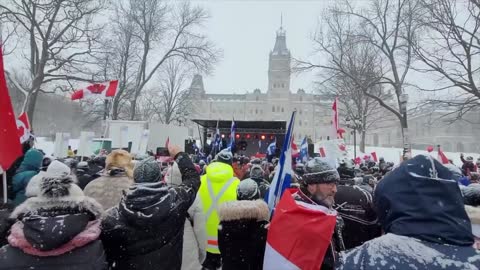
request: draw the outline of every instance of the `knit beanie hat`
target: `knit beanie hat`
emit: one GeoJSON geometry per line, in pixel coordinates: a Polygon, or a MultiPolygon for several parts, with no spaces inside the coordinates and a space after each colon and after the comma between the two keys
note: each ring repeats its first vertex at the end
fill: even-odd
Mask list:
{"type": "Polygon", "coordinates": [[[135,168],[133,174],[135,183],[147,183],[158,182],[161,178],[161,172],[160,167],[157,161],[151,157],[146,159],[145,159],[138,163],[135,168]]]}
{"type": "Polygon", "coordinates": [[[305,172],[302,177],[304,184],[308,185],[311,184],[320,184],[337,183],[340,179],[339,175],[336,169],[329,165],[326,161],[319,157],[317,157],[307,162],[305,166],[305,172]]]}
{"type": "Polygon", "coordinates": [[[260,165],[254,165],[251,167],[250,174],[250,178],[257,179],[264,179],[264,171],[260,165]]]}
{"type": "Polygon", "coordinates": [[[238,186],[237,189],[237,199],[240,200],[253,200],[260,199],[260,192],[257,183],[253,180],[249,178],[248,179],[242,180],[238,186]]]}
{"type": "Polygon", "coordinates": [[[233,158],[233,154],[229,150],[225,149],[223,150],[217,154],[215,158],[217,162],[221,162],[230,165],[232,165],[233,158]]]}
{"type": "MultiPolygon", "coordinates": [[[[33,177],[32,177],[27,186],[25,193],[27,197],[32,197],[37,196],[41,193],[40,188],[41,190],[41,183],[43,180],[43,178],[49,178],[64,177],[70,175],[71,171],[70,167],[63,163],[57,160],[53,160],[50,164],[45,172],[41,172],[33,177]]],[[[72,177],[72,181],[76,181],[72,177]]]]}

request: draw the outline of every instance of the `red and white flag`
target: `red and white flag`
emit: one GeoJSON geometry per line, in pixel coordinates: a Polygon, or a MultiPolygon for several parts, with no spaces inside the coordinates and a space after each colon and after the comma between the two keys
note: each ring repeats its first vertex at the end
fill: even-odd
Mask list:
{"type": "Polygon", "coordinates": [[[378,162],[378,160],[376,152],[372,152],[371,155],[371,156],[375,162],[378,162]]]}
{"type": "Polygon", "coordinates": [[[330,244],[336,222],[336,211],[327,208],[323,206],[305,203],[294,200],[292,196],[297,191],[294,189],[287,189],[283,194],[281,199],[277,205],[271,222],[269,227],[265,252],[263,270],[316,270],[320,269],[327,250],[330,244]]]}
{"type": "Polygon", "coordinates": [[[113,80],[108,82],[102,83],[98,83],[92,84],[84,88],[76,90],[72,95],[71,98],[73,100],[77,100],[89,97],[94,98],[101,98],[105,99],[110,97],[114,97],[116,93],[118,85],[118,80],[113,80]]]}
{"type": "Polygon", "coordinates": [[[448,159],[441,149],[439,147],[438,150],[438,158],[441,162],[443,164],[449,164],[449,160],[448,159]]]}
{"type": "Polygon", "coordinates": [[[291,147],[292,153],[292,157],[297,157],[299,156],[299,152],[298,147],[294,141],[294,136],[292,136],[291,147]]]}
{"type": "Polygon", "coordinates": [[[16,121],[17,127],[17,131],[20,141],[20,143],[24,143],[30,138],[31,130],[28,116],[24,111],[18,118],[16,121]]]}
{"type": "Polygon", "coordinates": [[[320,147],[319,150],[320,156],[322,157],[326,157],[325,147],[324,149],[324,147],[320,147]]]}
{"type": "Polygon", "coordinates": [[[338,114],[338,109],[337,104],[338,98],[335,98],[334,102],[332,106],[333,115],[332,116],[332,139],[341,139],[342,137],[342,135],[337,131],[339,131],[338,114]]]}
{"type": "Polygon", "coordinates": [[[166,141],[165,144],[165,148],[169,149],[168,148],[170,143],[169,136],[168,136],[166,141]]]}
{"type": "Polygon", "coordinates": [[[0,46],[0,120],[0,167],[4,170],[8,169],[18,157],[22,155],[22,148],[16,132],[17,129],[15,116],[9,94],[5,77],[2,48],[0,46]]]}

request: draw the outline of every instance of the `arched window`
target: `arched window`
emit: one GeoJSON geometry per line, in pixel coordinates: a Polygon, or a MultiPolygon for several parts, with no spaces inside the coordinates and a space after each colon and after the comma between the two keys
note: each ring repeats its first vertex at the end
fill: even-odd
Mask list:
{"type": "Polygon", "coordinates": [[[275,112],[275,106],[272,106],[272,112],[275,112]]]}

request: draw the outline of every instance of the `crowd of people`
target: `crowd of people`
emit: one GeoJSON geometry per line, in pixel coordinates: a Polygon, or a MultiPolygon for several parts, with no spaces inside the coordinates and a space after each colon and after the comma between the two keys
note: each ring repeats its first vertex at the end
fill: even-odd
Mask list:
{"type": "MultiPolygon", "coordinates": [[[[104,151],[96,157],[76,159],[71,152],[66,159],[52,159],[34,147],[34,139],[24,143],[24,153],[7,172],[9,197],[0,210],[0,269],[132,269],[239,270],[274,269],[264,264],[267,238],[271,223],[271,213],[265,200],[278,165],[278,159],[261,159],[235,155],[225,149],[206,159],[182,152],[178,146],[168,146],[171,160],[166,166],[152,156],[137,160],[125,150],[114,150],[107,155],[104,151]]],[[[325,236],[311,235],[304,241],[314,249],[320,239],[331,238],[321,263],[312,269],[480,269],[480,202],[479,159],[475,165],[472,157],[461,156],[462,168],[451,164],[442,164],[430,156],[420,155],[395,165],[380,158],[378,162],[366,158],[360,164],[348,159],[338,160],[338,168],[318,157],[293,163],[292,197],[301,207],[320,206],[336,214],[336,223],[332,235],[325,236]]]]}

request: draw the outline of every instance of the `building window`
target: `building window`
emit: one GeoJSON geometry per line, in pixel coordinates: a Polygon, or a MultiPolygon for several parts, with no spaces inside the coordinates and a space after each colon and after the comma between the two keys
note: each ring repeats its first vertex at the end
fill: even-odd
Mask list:
{"type": "Polygon", "coordinates": [[[272,112],[275,112],[275,106],[272,106],[272,112]]]}
{"type": "Polygon", "coordinates": [[[282,106],[281,110],[282,114],[284,112],[284,108],[282,106]]]}
{"type": "Polygon", "coordinates": [[[282,88],[286,87],[285,86],[283,82],[282,84],[282,88]]]}
{"type": "Polygon", "coordinates": [[[302,110],[300,110],[299,112],[300,116],[302,114],[302,110]]]}
{"type": "Polygon", "coordinates": [[[255,114],[258,114],[258,109],[255,109],[255,114]]]}

